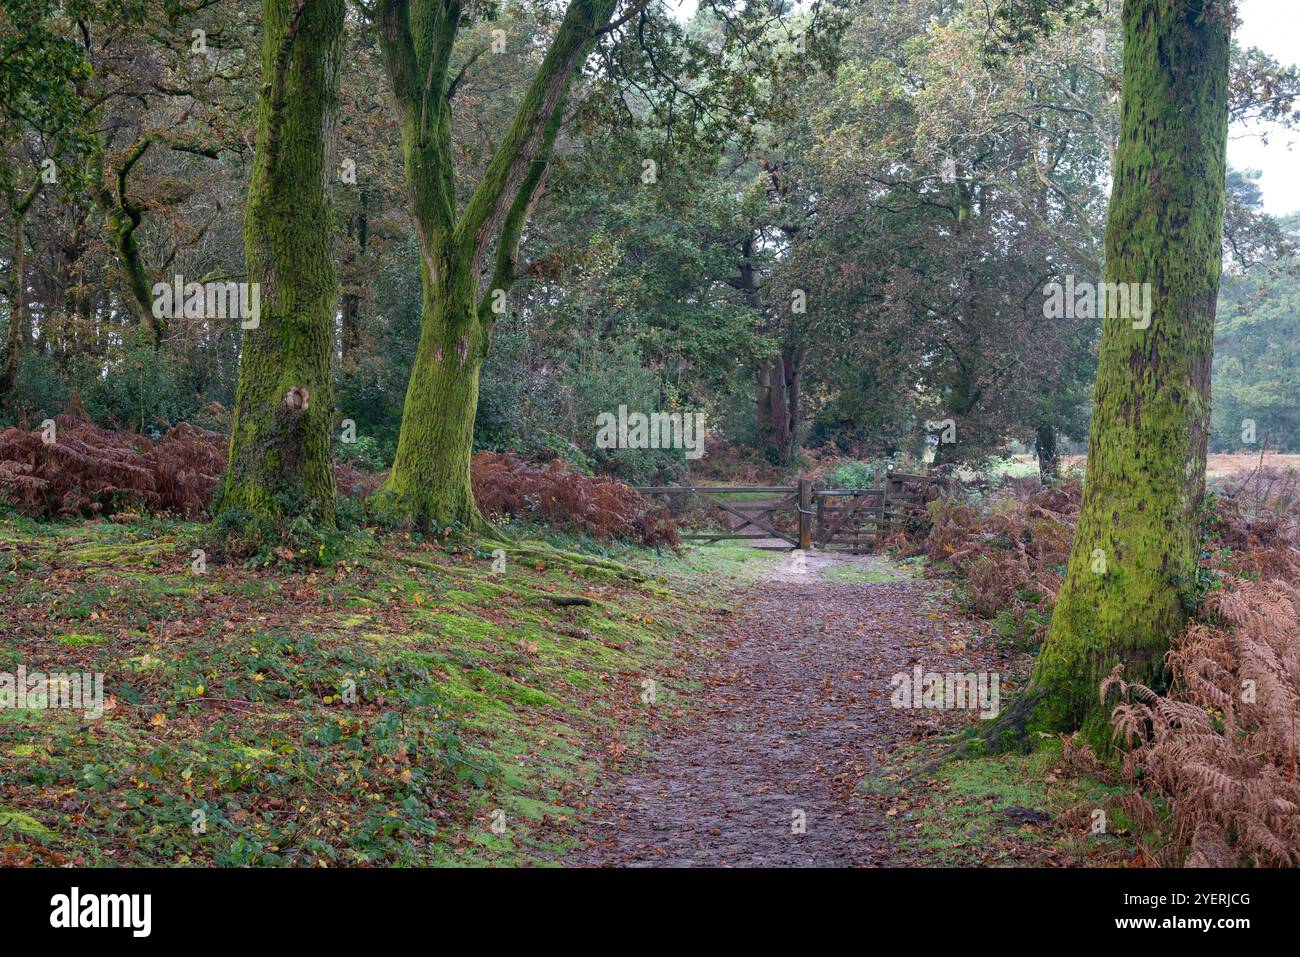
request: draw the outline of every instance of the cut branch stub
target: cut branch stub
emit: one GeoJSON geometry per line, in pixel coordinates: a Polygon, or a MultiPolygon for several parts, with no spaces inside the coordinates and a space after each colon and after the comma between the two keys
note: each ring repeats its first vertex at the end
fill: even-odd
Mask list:
{"type": "Polygon", "coordinates": [[[284,405],[290,410],[295,413],[301,413],[306,411],[308,407],[309,391],[305,386],[296,385],[291,387],[286,394],[284,400],[284,405]]]}

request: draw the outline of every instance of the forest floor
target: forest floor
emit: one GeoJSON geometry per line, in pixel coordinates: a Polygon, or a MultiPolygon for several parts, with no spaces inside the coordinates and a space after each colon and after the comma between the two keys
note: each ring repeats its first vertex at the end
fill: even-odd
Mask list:
{"type": "Polygon", "coordinates": [[[1031,755],[954,762],[905,782],[904,775],[937,751],[939,735],[980,721],[976,713],[890,708],[891,676],[918,663],[933,671],[998,671],[1004,701],[1029,660],[962,614],[948,586],[886,558],[809,556],[806,571],[795,571],[789,554],[723,545],[619,556],[650,575],[629,577],[536,542],[495,568],[491,546],[451,548],[399,538],[359,537],[339,564],[316,570],[193,563],[202,526],[157,520],[38,523],[0,518],[0,674],[82,672],[104,675],[105,712],[0,707],[0,864],[330,866],[334,865],[687,864],[1053,864],[1113,862],[1124,837],[1089,838],[1078,812],[1113,795],[1113,788],[1064,774],[1053,741],[1031,755]]]}

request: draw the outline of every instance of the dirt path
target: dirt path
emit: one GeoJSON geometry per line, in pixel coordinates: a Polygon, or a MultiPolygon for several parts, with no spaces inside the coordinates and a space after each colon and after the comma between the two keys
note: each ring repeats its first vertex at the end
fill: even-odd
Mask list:
{"type": "Polygon", "coordinates": [[[726,646],[704,679],[703,701],[691,701],[692,723],[648,743],[648,751],[629,776],[598,793],[588,845],[568,857],[567,864],[586,866],[860,866],[908,863],[889,843],[884,826],[888,803],[870,797],[856,785],[898,744],[935,732],[952,714],[891,708],[891,676],[920,662],[930,669],[966,656],[962,626],[933,611],[943,600],[940,585],[907,576],[898,566],[882,558],[813,555],[807,557],[807,571],[798,571],[789,556],[773,557],[770,580],[742,594],[723,636],[726,646]],[[797,833],[801,811],[805,833],[797,833]]]}

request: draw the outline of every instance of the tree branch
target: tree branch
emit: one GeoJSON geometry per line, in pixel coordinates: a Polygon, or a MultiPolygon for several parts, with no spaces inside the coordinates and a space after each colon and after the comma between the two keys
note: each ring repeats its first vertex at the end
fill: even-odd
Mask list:
{"type": "Polygon", "coordinates": [[[477,310],[480,322],[489,335],[493,323],[492,300],[496,290],[509,291],[517,277],[519,250],[523,232],[546,177],[551,151],[562,123],[563,105],[556,108],[544,131],[537,158],[531,163],[504,218],[497,244],[495,265],[491,280],[480,302],[477,310]]]}
{"type": "Polygon", "coordinates": [[[599,30],[607,24],[619,0],[571,0],[554,39],[518,110],[506,135],[500,143],[456,228],[456,245],[469,257],[472,271],[477,274],[488,244],[511,206],[534,160],[539,158],[546,131],[557,112],[562,110],[573,73],[595,41],[599,30]]]}

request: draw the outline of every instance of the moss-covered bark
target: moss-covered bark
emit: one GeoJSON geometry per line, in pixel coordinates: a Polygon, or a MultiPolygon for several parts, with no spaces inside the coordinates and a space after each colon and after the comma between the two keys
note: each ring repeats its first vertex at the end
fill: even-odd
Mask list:
{"type": "Polygon", "coordinates": [[[457,216],[451,133],[451,101],[456,83],[447,71],[460,23],[460,0],[382,0],[378,6],[379,34],[388,75],[401,118],[407,189],[420,246],[423,295],[421,333],[406,397],[395,459],[388,480],[375,496],[378,514],[397,524],[428,529],[457,525],[473,528],[482,523],[470,486],[469,466],[480,369],[490,344],[495,304],[513,285],[521,235],[540,187],[560,125],[570,80],[615,8],[617,0],[572,0],[509,128],[461,214],[457,216]],[[487,251],[495,244],[496,253],[490,276],[483,284],[487,251]]]}
{"type": "Polygon", "coordinates": [[[1098,685],[1115,664],[1122,664],[1125,678],[1161,687],[1169,639],[1185,623],[1185,595],[1197,571],[1197,511],[1203,494],[1215,304],[1219,287],[1228,107],[1229,35],[1223,19],[1197,2],[1126,0],[1123,9],[1124,53],[1123,116],[1106,237],[1106,281],[1152,284],[1152,311],[1147,328],[1142,317],[1110,315],[1104,319],[1089,444],[1085,493],[1067,572],[1044,647],[1034,671],[1029,730],[1084,730],[1095,744],[1108,745],[1108,709],[1099,700],[1098,685]]]}
{"type": "Polygon", "coordinates": [[[329,458],[333,403],[330,369],[334,309],[338,291],[328,227],[332,220],[327,181],[333,163],[331,137],[338,96],[338,74],[344,13],[344,0],[263,0],[263,73],[254,156],[244,227],[248,281],[260,283],[260,314],[257,327],[244,330],[227,476],[220,496],[219,511],[244,510],[273,521],[287,514],[306,515],[324,525],[334,521],[334,483],[329,458]]]}
{"type": "Polygon", "coordinates": [[[147,330],[155,348],[160,347],[166,331],[166,320],[153,314],[152,285],[135,236],[146,208],[131,198],[128,189],[129,178],[133,169],[152,145],[152,137],[142,137],[126,152],[112,172],[113,182],[111,187],[105,182],[104,141],[106,134],[99,134],[87,163],[94,198],[105,215],[105,228],[108,240],[116,255],[130,298],[130,303],[136,314],[141,327],[147,330]]]}
{"type": "Polygon", "coordinates": [[[421,267],[424,283],[422,327],[408,387],[394,465],[378,497],[380,514],[405,525],[433,530],[454,524],[475,528],[481,523],[470,485],[470,461],[480,368],[486,352],[485,328],[477,321],[474,291],[467,269],[448,263],[442,283],[431,278],[427,267],[421,267]]]}

